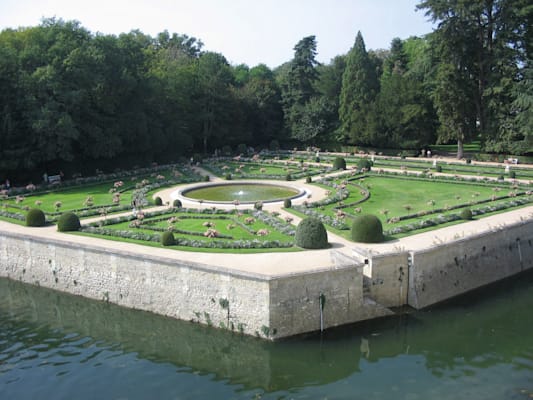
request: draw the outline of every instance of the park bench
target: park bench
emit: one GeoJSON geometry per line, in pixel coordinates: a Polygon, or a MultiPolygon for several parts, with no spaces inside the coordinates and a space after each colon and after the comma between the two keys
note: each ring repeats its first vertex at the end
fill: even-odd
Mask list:
{"type": "Polygon", "coordinates": [[[59,175],[52,175],[48,176],[48,183],[54,185],[60,184],[61,182],[61,176],[59,175]]]}

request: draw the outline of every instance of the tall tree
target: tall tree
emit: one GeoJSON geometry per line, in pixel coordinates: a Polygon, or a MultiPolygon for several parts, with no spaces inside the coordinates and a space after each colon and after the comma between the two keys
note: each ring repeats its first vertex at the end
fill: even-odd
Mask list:
{"type": "Polygon", "coordinates": [[[281,107],[281,94],[273,73],[266,65],[261,64],[250,69],[246,83],[242,89],[244,96],[249,104],[247,116],[249,122],[249,126],[253,137],[252,140],[254,145],[269,143],[274,139],[279,140],[281,138],[283,127],[283,111],[281,107]]]}
{"type": "Polygon", "coordinates": [[[201,146],[202,150],[207,153],[210,141],[223,143],[222,137],[230,133],[230,127],[231,117],[229,112],[231,105],[231,99],[232,95],[230,89],[233,82],[233,75],[229,65],[224,56],[218,53],[206,52],[200,56],[198,64],[198,75],[197,79],[199,92],[199,98],[200,112],[199,116],[201,124],[200,132],[201,146]]]}
{"type": "Polygon", "coordinates": [[[282,86],[282,101],[286,125],[291,137],[303,141],[309,140],[312,135],[302,134],[302,119],[306,111],[306,106],[317,93],[315,88],[315,84],[318,78],[316,55],[316,41],[315,36],[308,36],[299,41],[294,48],[295,52],[294,57],[290,64],[286,79],[282,86]]]}
{"type": "MultiPolygon", "coordinates": [[[[484,141],[497,136],[499,128],[504,121],[506,105],[510,103],[511,86],[506,83],[516,77],[521,56],[519,42],[524,36],[525,26],[524,19],[520,16],[520,7],[525,3],[521,1],[499,0],[473,0],[469,1],[453,0],[424,0],[417,7],[426,11],[426,15],[430,16],[434,22],[438,22],[438,27],[433,34],[433,39],[438,55],[440,72],[439,77],[447,80],[447,84],[440,84],[441,89],[462,91],[467,97],[464,101],[472,102],[474,106],[473,111],[470,106],[462,111],[475,113],[459,119],[449,113],[454,106],[450,104],[437,104],[442,124],[449,127],[454,126],[457,134],[469,126],[474,119],[475,123],[473,132],[463,132],[472,136],[479,136],[484,141]],[[463,128],[456,126],[459,120],[463,128]]],[[[443,94],[435,97],[444,101],[456,101],[455,96],[447,96],[443,94]]],[[[458,156],[462,155],[462,149],[458,148],[458,156]]]]}
{"type": "Polygon", "coordinates": [[[327,137],[324,137],[325,140],[331,141],[335,140],[335,136],[340,128],[340,123],[338,111],[339,109],[339,100],[342,87],[342,79],[346,63],[346,56],[337,56],[328,64],[318,66],[319,78],[316,84],[317,90],[325,103],[322,109],[326,111],[325,120],[327,137]]]}
{"type": "Polygon", "coordinates": [[[346,67],[343,74],[339,108],[339,115],[341,123],[341,133],[344,140],[348,140],[353,143],[366,144],[370,143],[368,117],[371,110],[374,106],[375,99],[379,91],[379,83],[376,71],[376,66],[371,60],[366,50],[362,33],[358,31],[354,45],[347,56],[346,67]]]}

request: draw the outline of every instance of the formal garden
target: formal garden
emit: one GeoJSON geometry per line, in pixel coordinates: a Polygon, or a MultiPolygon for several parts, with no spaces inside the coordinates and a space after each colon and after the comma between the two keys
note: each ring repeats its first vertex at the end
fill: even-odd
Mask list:
{"type": "Polygon", "coordinates": [[[196,166],[181,164],[158,166],[73,179],[38,186],[34,185],[2,191],[0,201],[0,219],[23,225],[36,226],[57,224],[60,231],[182,250],[217,252],[298,251],[304,248],[328,247],[324,228],[332,233],[356,242],[380,242],[399,238],[524,206],[533,203],[530,177],[533,171],[525,167],[498,165],[474,165],[467,162],[437,162],[427,159],[409,159],[368,155],[321,155],[310,151],[257,154],[252,157],[221,157],[205,159],[196,166]],[[184,207],[180,200],[163,199],[157,195],[162,189],[209,181],[206,171],[222,179],[221,188],[224,180],[271,181],[295,181],[323,189],[327,196],[317,199],[308,194],[303,201],[280,200],[275,207],[258,200],[244,206],[237,199],[220,204],[197,200],[195,208],[184,207]],[[307,222],[297,225],[293,222],[300,219],[307,222]],[[507,177],[500,173],[507,168],[507,177]],[[517,172],[512,179],[509,171],[517,172]]]}

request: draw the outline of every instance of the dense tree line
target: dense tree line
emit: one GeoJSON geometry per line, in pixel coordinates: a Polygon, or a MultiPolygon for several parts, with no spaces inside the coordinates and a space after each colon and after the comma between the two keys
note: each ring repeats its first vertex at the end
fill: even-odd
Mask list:
{"type": "Polygon", "coordinates": [[[9,29],[0,32],[0,179],[28,180],[46,173],[92,173],[96,170],[171,161],[197,153],[210,153],[225,146],[236,149],[238,144],[263,148],[275,143],[288,147],[313,145],[331,148],[340,144],[362,146],[417,149],[436,143],[458,143],[460,156],[463,143],[476,138],[487,151],[521,154],[533,152],[533,94],[531,64],[531,19],[533,8],[527,0],[425,0],[418,7],[437,24],[435,31],[422,38],[394,39],[388,50],[367,50],[361,32],[357,33],[353,47],[324,66],[316,61],[317,42],[314,36],[305,37],[295,45],[293,59],[273,70],[265,66],[230,65],[222,54],[204,51],[202,42],[196,38],[165,32],[153,37],[134,31],[116,36],[90,33],[77,22],[47,19],[36,27],[9,29]]]}

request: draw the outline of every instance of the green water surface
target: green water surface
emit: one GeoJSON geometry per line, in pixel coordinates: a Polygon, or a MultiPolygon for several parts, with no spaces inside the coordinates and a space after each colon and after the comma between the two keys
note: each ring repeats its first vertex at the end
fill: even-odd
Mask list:
{"type": "Polygon", "coordinates": [[[311,335],[273,343],[191,323],[183,322],[0,279],[0,399],[371,399],[530,399],[533,395],[533,275],[529,274],[427,311],[413,312],[384,320],[351,326],[317,335],[311,335]]]}
{"type": "Polygon", "coordinates": [[[298,190],[289,187],[266,184],[260,184],[230,183],[230,184],[206,186],[184,192],[184,196],[198,200],[231,202],[233,201],[246,202],[279,200],[293,197],[299,194],[298,190]]]}

